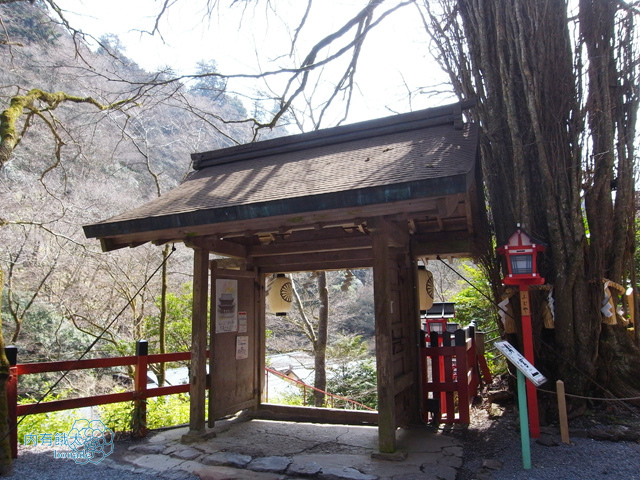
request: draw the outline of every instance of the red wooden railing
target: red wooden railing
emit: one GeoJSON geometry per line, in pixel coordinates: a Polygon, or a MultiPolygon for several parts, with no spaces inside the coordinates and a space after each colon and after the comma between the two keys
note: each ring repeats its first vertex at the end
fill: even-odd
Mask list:
{"type": "Polygon", "coordinates": [[[376,411],[375,409],[354,400],[327,392],[305,383],[297,379],[293,379],[282,373],[268,367],[265,367],[265,381],[266,387],[265,389],[267,393],[266,401],[268,402],[268,374],[273,374],[302,388],[303,390],[303,405],[306,405],[307,389],[313,391],[317,391],[322,393],[329,398],[329,403],[332,409],[334,408],[336,399],[340,400],[352,405],[357,408],[361,408],[372,411],[376,411]]]}
{"type": "Polygon", "coordinates": [[[436,423],[455,423],[470,424],[470,404],[478,392],[478,387],[481,380],[487,383],[491,383],[491,376],[480,348],[476,345],[475,328],[471,326],[466,329],[460,329],[453,333],[445,332],[441,333],[431,332],[426,344],[421,349],[422,368],[423,374],[422,386],[423,408],[424,420],[436,423]]]}
{"type": "MultiPolygon", "coordinates": [[[[19,416],[81,408],[130,401],[134,401],[133,432],[140,436],[146,435],[146,399],[154,397],[189,392],[190,384],[149,388],[147,386],[147,374],[149,364],[185,361],[191,360],[191,352],[185,352],[149,355],[147,341],[137,341],[136,346],[136,355],[130,356],[94,359],[17,364],[17,350],[14,346],[5,348],[10,364],[10,374],[7,384],[7,395],[12,454],[17,459],[17,446],[18,442],[17,421],[19,416]],[[21,375],[99,368],[110,368],[120,366],[135,366],[133,390],[124,392],[69,399],[18,405],[18,380],[21,375]]],[[[373,409],[356,401],[326,392],[322,392],[333,400],[338,399],[369,410],[373,409]]],[[[266,372],[281,376],[288,380],[303,385],[306,398],[306,388],[317,390],[313,387],[292,379],[274,370],[266,368],[266,372]]]]}
{"type": "Polygon", "coordinates": [[[189,384],[151,388],[147,387],[148,364],[184,361],[191,360],[191,352],[185,352],[148,355],[148,346],[146,341],[138,341],[136,345],[136,355],[132,356],[94,359],[17,364],[17,350],[13,347],[7,347],[7,356],[11,365],[9,378],[7,384],[7,395],[9,415],[9,425],[13,458],[17,458],[17,420],[19,416],[87,407],[122,402],[133,401],[135,410],[133,427],[136,434],[142,436],[146,435],[146,399],[154,397],[189,392],[189,384]],[[18,379],[20,375],[98,368],[110,368],[119,366],[135,366],[134,390],[124,392],[69,399],[18,405],[18,379]]]}

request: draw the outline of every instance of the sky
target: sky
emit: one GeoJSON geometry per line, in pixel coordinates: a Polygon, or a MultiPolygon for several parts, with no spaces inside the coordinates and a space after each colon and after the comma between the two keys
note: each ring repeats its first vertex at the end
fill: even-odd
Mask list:
{"type": "MultiPolygon", "coordinates": [[[[200,60],[215,60],[223,73],[256,73],[261,69],[268,70],[288,64],[291,34],[285,26],[301,18],[306,1],[301,0],[280,0],[271,3],[279,8],[275,12],[268,9],[266,0],[257,0],[258,8],[218,7],[207,20],[204,0],[181,0],[174,3],[159,25],[161,35],[151,36],[140,31],[152,29],[161,4],[158,0],[57,0],[71,24],[96,37],[109,33],[116,34],[125,46],[125,54],[150,72],[167,65],[182,74],[193,73],[195,64],[200,60]]],[[[437,68],[428,55],[428,39],[414,7],[408,6],[396,12],[373,32],[362,53],[357,75],[358,84],[349,122],[357,121],[410,111],[451,102],[452,98],[437,101],[425,94],[413,94],[410,99],[407,91],[437,83],[437,68]]],[[[301,53],[306,53],[308,47],[343,24],[349,16],[365,4],[364,0],[323,0],[315,1],[306,33],[299,40],[301,53]]],[[[271,78],[267,84],[246,83],[233,87],[239,91],[270,88],[278,91],[282,86],[281,81],[271,78]]]]}

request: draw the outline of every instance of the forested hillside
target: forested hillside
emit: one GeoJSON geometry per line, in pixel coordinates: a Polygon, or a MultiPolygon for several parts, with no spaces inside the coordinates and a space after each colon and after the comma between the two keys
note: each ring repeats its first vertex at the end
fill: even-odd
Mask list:
{"type": "MultiPolygon", "coordinates": [[[[225,81],[215,76],[206,76],[188,83],[162,82],[172,74],[170,68],[160,72],[146,72],[126,56],[126,50],[115,36],[102,37],[98,47],[90,48],[83,38],[52,22],[40,4],[20,3],[0,6],[0,15],[6,27],[0,54],[5,68],[0,73],[2,111],[17,97],[23,98],[34,92],[61,93],[76,100],[49,104],[41,99],[26,107],[16,126],[23,135],[9,159],[0,170],[1,238],[0,262],[5,275],[2,304],[4,342],[18,346],[20,362],[75,358],[116,318],[89,356],[132,354],[136,339],[149,339],[151,352],[159,352],[161,275],[157,274],[145,285],[169,251],[150,245],[103,254],[98,244],[85,240],[81,227],[135,207],[176,186],[190,170],[190,154],[253,140],[244,102],[225,92],[225,81]],[[126,100],[122,107],[99,109],[95,104],[110,105],[126,100]],[[144,284],[140,296],[133,295],[144,284]]],[[[373,296],[371,271],[358,270],[351,272],[328,272],[327,286],[329,295],[329,357],[351,361],[355,352],[371,357],[373,345],[373,296]]],[[[318,292],[315,273],[297,274],[294,279],[300,300],[287,317],[268,316],[268,352],[314,351],[312,329],[317,328],[318,292]]],[[[191,251],[180,244],[168,262],[167,277],[166,351],[189,349],[191,294],[191,251]]],[[[62,387],[80,393],[108,391],[113,384],[96,378],[70,379],[62,387]]],[[[202,59],[197,67],[202,73],[215,71],[215,59],[202,59]]],[[[38,395],[38,386],[22,379],[21,392],[38,395]]]]}
{"type": "MultiPolygon", "coordinates": [[[[90,98],[104,105],[133,98],[125,107],[101,110],[93,104],[73,101],[50,104],[41,101],[29,104],[15,126],[22,136],[10,159],[0,170],[0,234],[2,239],[0,257],[5,274],[2,307],[3,329],[6,343],[18,345],[20,362],[73,357],[122,309],[161,261],[163,253],[160,247],[141,247],[103,255],[98,244],[85,240],[80,226],[104,219],[145,202],[176,185],[190,169],[190,153],[214,149],[250,140],[250,130],[241,123],[225,123],[217,119],[240,120],[248,116],[240,101],[224,92],[225,83],[212,79],[163,87],[159,81],[168,72],[146,72],[129,59],[116,37],[101,38],[102,47],[90,49],[83,40],[52,22],[37,2],[2,5],[0,15],[7,30],[2,35],[0,83],[0,110],[8,109],[11,99],[35,92],[57,93],[83,99],[90,98]],[[143,83],[153,79],[153,87],[143,83]]],[[[126,309],[93,354],[131,351],[134,340],[145,337],[151,318],[158,315],[159,280],[158,275],[126,309]]],[[[168,270],[169,291],[179,292],[182,284],[190,281],[190,255],[183,246],[171,258],[168,270]]],[[[202,67],[215,65],[215,59],[202,59],[202,67]]]]}
{"type": "MultiPolygon", "coordinates": [[[[5,275],[2,296],[2,327],[6,343],[19,347],[19,362],[75,358],[109,325],[90,356],[132,354],[136,339],[149,339],[151,353],[189,349],[191,294],[191,252],[180,244],[169,260],[166,276],[154,273],[170,249],[147,245],[104,254],[97,243],[85,240],[81,227],[140,205],[176,186],[190,170],[190,154],[254,140],[251,118],[259,111],[226,91],[225,79],[208,73],[217,71],[215,59],[203,58],[195,68],[203,75],[184,82],[166,81],[175,76],[170,67],[149,73],[127,57],[126,49],[114,35],[92,40],[55,23],[40,3],[21,2],[0,5],[0,16],[6,29],[1,38],[0,54],[5,67],[0,73],[0,110],[7,112],[18,100],[23,102],[24,113],[16,117],[16,131],[22,136],[0,170],[0,234],[2,241],[0,260],[5,275]],[[166,318],[161,319],[162,281],[166,281],[166,318]],[[164,345],[160,340],[160,331],[165,333],[164,345]]],[[[372,356],[374,324],[372,276],[370,270],[328,272],[325,278],[328,294],[328,360],[336,365],[372,356]]],[[[317,273],[311,272],[294,275],[298,300],[288,317],[267,316],[268,354],[301,351],[316,355],[318,327],[320,305],[317,273]]],[[[438,300],[449,300],[458,280],[446,268],[435,264],[438,300]]],[[[62,387],[85,393],[110,390],[113,384],[93,378],[70,379],[62,387]]],[[[38,394],[37,386],[21,381],[21,392],[38,394]]],[[[287,133],[282,131],[262,130],[261,136],[287,133]]]]}

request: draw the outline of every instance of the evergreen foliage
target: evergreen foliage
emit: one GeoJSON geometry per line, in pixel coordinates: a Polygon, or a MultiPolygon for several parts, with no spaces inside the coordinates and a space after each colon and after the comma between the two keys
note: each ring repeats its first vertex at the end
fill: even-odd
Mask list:
{"type": "MultiPolygon", "coordinates": [[[[190,350],[191,340],[191,317],[193,297],[193,286],[191,282],[181,285],[179,293],[169,292],[167,295],[167,345],[166,347],[168,352],[182,352],[190,350]]],[[[157,341],[159,337],[159,317],[155,315],[146,319],[146,337],[149,338],[150,353],[159,353],[157,346],[157,341]]],[[[156,305],[160,300],[156,299],[156,305]]]]}
{"type": "Polygon", "coordinates": [[[459,282],[462,288],[459,292],[452,297],[451,301],[455,303],[456,321],[462,325],[468,325],[474,320],[478,323],[479,331],[493,330],[496,326],[497,308],[493,303],[491,299],[492,295],[491,283],[480,267],[467,264],[462,264],[462,274],[468,282],[461,280],[459,282]]]}
{"type": "Polygon", "coordinates": [[[43,0],[36,0],[35,5],[18,2],[16,2],[7,7],[3,8],[3,22],[4,28],[0,34],[0,38],[8,43],[19,43],[23,44],[36,43],[45,46],[54,46],[57,40],[62,34],[46,13],[43,0]]]}

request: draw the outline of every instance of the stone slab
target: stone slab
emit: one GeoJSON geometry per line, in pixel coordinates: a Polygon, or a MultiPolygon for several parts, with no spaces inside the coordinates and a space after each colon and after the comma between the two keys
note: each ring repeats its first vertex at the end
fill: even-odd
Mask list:
{"type": "Polygon", "coordinates": [[[206,480],[236,479],[240,480],[251,479],[261,480],[318,478],[347,480],[362,479],[396,480],[400,479],[427,478],[446,480],[454,480],[462,461],[462,445],[459,440],[428,428],[399,429],[397,436],[399,453],[376,458],[378,435],[377,427],[301,423],[255,420],[245,422],[224,422],[211,431],[217,436],[187,446],[180,442],[183,435],[188,432],[188,427],[160,432],[121,453],[124,464],[129,463],[147,471],[166,472],[192,472],[206,480]],[[264,458],[271,458],[273,463],[266,465],[264,458]]]}
{"type": "Polygon", "coordinates": [[[303,462],[294,458],[294,459],[285,472],[290,475],[313,476],[317,474],[321,471],[321,465],[316,462],[312,461],[303,462]]]}
{"type": "Polygon", "coordinates": [[[267,457],[261,457],[255,458],[247,465],[247,469],[260,472],[283,473],[291,463],[291,459],[283,456],[271,456],[267,457]]]}
{"type": "Polygon", "coordinates": [[[251,462],[252,458],[251,456],[227,452],[216,452],[211,454],[207,455],[202,458],[201,463],[212,466],[228,466],[236,468],[246,468],[249,463],[251,462]]]}
{"type": "Polygon", "coordinates": [[[257,472],[249,470],[235,469],[228,467],[218,466],[216,467],[202,467],[191,472],[202,480],[282,480],[282,475],[277,474],[257,472]]]}
{"type": "Polygon", "coordinates": [[[363,473],[353,468],[347,467],[323,467],[321,471],[318,475],[318,478],[324,480],[378,480],[378,476],[363,473]]]}

